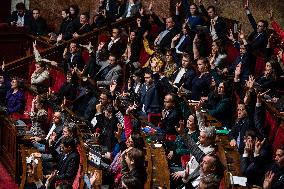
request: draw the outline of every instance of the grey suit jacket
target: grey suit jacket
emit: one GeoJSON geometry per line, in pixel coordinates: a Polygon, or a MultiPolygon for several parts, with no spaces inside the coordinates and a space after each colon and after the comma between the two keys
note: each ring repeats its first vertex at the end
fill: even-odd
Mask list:
{"type": "MultiPolygon", "coordinates": [[[[105,80],[101,81],[97,81],[97,85],[99,86],[103,86],[110,85],[114,79],[117,82],[119,82],[120,79],[122,74],[122,70],[120,66],[121,65],[115,65],[115,66],[111,68],[111,69],[107,74],[105,77],[105,80]]],[[[109,62],[107,61],[101,61],[99,57],[99,53],[97,50],[96,55],[96,64],[100,66],[101,66],[100,70],[98,71],[96,75],[97,75],[105,68],[109,65],[109,62]]]]}

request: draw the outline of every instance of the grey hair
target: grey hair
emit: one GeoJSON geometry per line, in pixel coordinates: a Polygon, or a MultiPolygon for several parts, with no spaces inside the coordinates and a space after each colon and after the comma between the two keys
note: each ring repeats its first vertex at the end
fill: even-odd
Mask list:
{"type": "Polygon", "coordinates": [[[201,131],[204,132],[207,137],[208,138],[214,140],[215,140],[216,136],[216,131],[215,127],[209,126],[210,127],[206,127],[201,131]]]}

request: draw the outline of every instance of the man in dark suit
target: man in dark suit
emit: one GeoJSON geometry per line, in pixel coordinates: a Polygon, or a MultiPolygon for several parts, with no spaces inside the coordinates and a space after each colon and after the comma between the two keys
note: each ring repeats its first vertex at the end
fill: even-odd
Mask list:
{"type": "Polygon", "coordinates": [[[226,41],[227,37],[227,31],[226,24],[222,18],[218,16],[216,12],[216,8],[213,6],[209,6],[207,9],[207,11],[202,3],[202,1],[198,1],[200,2],[200,8],[202,12],[208,19],[209,22],[211,22],[206,24],[209,26],[210,33],[213,41],[217,40],[218,39],[224,41],[226,41]]]}
{"type": "MultiPolygon", "coordinates": [[[[195,73],[194,69],[191,67],[192,61],[191,57],[187,54],[184,54],[183,53],[181,62],[176,62],[176,64],[180,65],[180,69],[176,70],[171,79],[173,84],[174,85],[179,88],[182,87],[187,90],[191,90],[192,82],[192,81],[196,74],[195,73]]],[[[174,57],[176,56],[175,49],[172,49],[173,54],[175,61],[178,61],[178,59],[174,57]]]]}
{"type": "Polygon", "coordinates": [[[37,36],[46,35],[48,32],[47,24],[45,19],[40,16],[40,10],[38,9],[33,9],[32,13],[33,15],[33,16],[29,25],[29,33],[35,36],[37,36]]]}
{"type": "Polygon", "coordinates": [[[76,149],[76,144],[74,139],[70,137],[65,137],[62,141],[61,145],[62,153],[60,154],[59,155],[55,149],[51,149],[53,156],[57,161],[58,162],[57,167],[57,174],[54,176],[53,181],[54,181],[56,186],[60,186],[63,188],[72,188],[72,185],[77,174],[78,168],[79,168],[80,158],[79,154],[76,149]]]}
{"type": "Polygon", "coordinates": [[[116,56],[117,57],[121,57],[125,51],[127,45],[125,41],[121,38],[121,29],[119,28],[113,28],[112,31],[112,36],[110,40],[107,44],[107,50],[109,54],[112,54],[116,56]]]}
{"type": "MultiPolygon", "coordinates": [[[[60,67],[63,67],[65,75],[67,75],[67,72],[76,67],[78,69],[81,71],[83,70],[85,64],[81,53],[79,49],[79,47],[77,43],[71,42],[69,48],[69,53],[67,48],[65,48],[63,55],[63,63],[59,64],[60,67]]],[[[58,65],[58,63],[53,61],[51,64],[56,65],[58,65]]]]}
{"type": "Polygon", "coordinates": [[[250,130],[246,132],[245,137],[245,143],[244,152],[241,156],[241,170],[244,175],[248,178],[248,183],[251,185],[262,185],[262,180],[260,179],[265,173],[265,166],[260,166],[258,165],[268,164],[272,159],[271,160],[272,154],[272,150],[270,145],[269,142],[264,139],[261,139],[258,135],[258,138],[254,131],[250,130]]]}
{"type": "Polygon", "coordinates": [[[62,116],[60,112],[55,112],[53,116],[53,123],[46,137],[45,138],[37,137],[31,137],[31,138],[33,141],[34,142],[33,145],[35,147],[41,152],[45,152],[46,148],[46,145],[48,145],[49,140],[53,132],[55,132],[57,136],[55,137],[59,138],[61,137],[63,128],[63,123],[62,116]]]}
{"type": "Polygon", "coordinates": [[[106,13],[106,19],[108,23],[113,22],[111,21],[115,21],[118,8],[117,3],[117,1],[115,0],[103,0],[103,1],[102,5],[103,4],[102,8],[105,9],[106,13]]]}
{"type": "Polygon", "coordinates": [[[165,130],[166,138],[171,135],[175,135],[179,134],[176,132],[175,126],[178,126],[181,119],[181,114],[176,107],[177,100],[177,96],[175,94],[171,93],[172,94],[167,94],[164,99],[164,108],[162,111],[162,118],[160,123],[160,127],[161,127],[164,132],[165,130]]]}
{"type": "Polygon", "coordinates": [[[123,13],[122,18],[125,18],[133,16],[137,14],[138,12],[139,14],[139,9],[141,8],[141,4],[140,0],[128,0],[126,3],[126,8],[124,14],[123,13]]]}
{"type": "Polygon", "coordinates": [[[253,32],[248,36],[248,40],[247,45],[249,49],[252,53],[252,60],[250,66],[250,68],[252,72],[252,74],[254,74],[256,63],[256,58],[264,52],[267,45],[269,36],[268,36],[267,32],[268,22],[264,20],[260,20],[257,24],[252,14],[249,9],[248,4],[246,4],[245,9],[247,16],[251,25],[253,29],[253,32]]]}
{"type": "Polygon", "coordinates": [[[170,49],[172,40],[179,32],[179,31],[175,24],[175,20],[174,17],[169,17],[166,19],[166,23],[163,23],[158,17],[155,13],[151,13],[151,16],[156,24],[160,27],[161,32],[160,33],[157,37],[154,42],[154,44],[160,48],[162,52],[165,52],[165,50],[170,49]]]}
{"type": "Polygon", "coordinates": [[[144,114],[145,115],[149,113],[160,113],[161,109],[161,100],[159,99],[164,98],[160,96],[160,91],[162,91],[160,86],[159,79],[159,74],[153,74],[150,70],[146,70],[144,73],[145,85],[142,87],[141,92],[140,108],[144,114]]]}
{"type": "Polygon", "coordinates": [[[11,24],[11,26],[19,26],[17,27],[29,26],[32,16],[31,12],[27,10],[26,11],[25,4],[21,2],[16,4],[16,11],[13,11],[10,18],[9,19],[9,24],[11,24]]]}

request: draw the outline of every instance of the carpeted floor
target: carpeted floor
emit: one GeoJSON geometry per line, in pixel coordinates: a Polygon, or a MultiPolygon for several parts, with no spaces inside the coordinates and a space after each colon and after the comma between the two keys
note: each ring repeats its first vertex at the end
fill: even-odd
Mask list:
{"type": "Polygon", "coordinates": [[[6,169],[0,160],[0,189],[16,189],[18,188],[17,185],[12,178],[8,173],[6,169]]]}

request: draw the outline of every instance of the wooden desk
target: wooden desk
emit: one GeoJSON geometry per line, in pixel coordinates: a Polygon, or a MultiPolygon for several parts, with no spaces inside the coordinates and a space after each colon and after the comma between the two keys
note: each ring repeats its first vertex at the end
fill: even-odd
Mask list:
{"type": "Polygon", "coordinates": [[[18,170],[18,151],[17,136],[18,132],[15,125],[14,124],[11,119],[1,114],[0,119],[0,157],[2,162],[14,179],[17,181],[18,170]]]}
{"type": "MultiPolygon", "coordinates": [[[[216,139],[216,143],[218,147],[218,155],[222,163],[225,167],[224,176],[224,188],[231,188],[232,186],[230,182],[230,173],[234,176],[242,176],[241,172],[240,163],[240,156],[236,148],[230,146],[228,136],[226,136],[218,135],[216,139]]],[[[239,189],[243,189],[247,187],[245,187],[234,185],[234,187],[232,188],[239,189]]]]}
{"type": "Polygon", "coordinates": [[[152,166],[151,177],[152,183],[151,188],[157,187],[160,186],[165,186],[166,188],[170,188],[170,175],[167,158],[164,148],[162,147],[157,148],[150,144],[146,144],[150,146],[149,147],[151,156],[152,166]]]}
{"type": "MultiPolygon", "coordinates": [[[[34,178],[28,173],[31,171],[28,167],[26,163],[26,158],[30,156],[32,153],[39,152],[35,149],[33,149],[29,147],[25,147],[24,145],[20,145],[21,160],[22,168],[21,182],[19,188],[19,189],[23,189],[24,188],[26,184],[30,184],[34,183],[34,178]]],[[[38,178],[42,181],[43,180],[42,163],[41,158],[37,158],[38,162],[37,169],[38,178]]]]}

